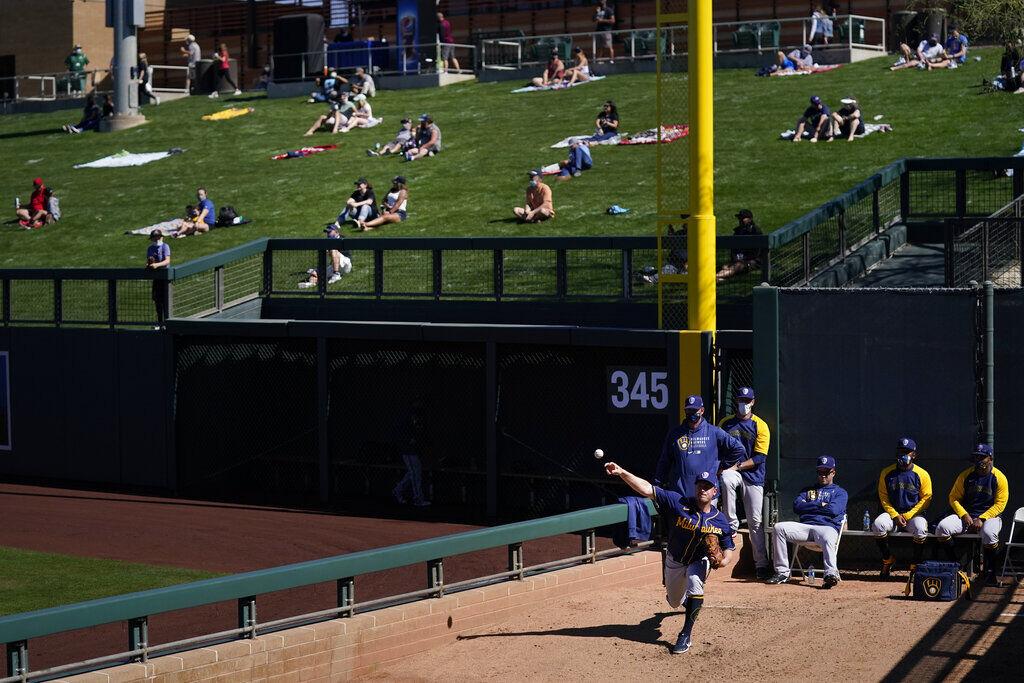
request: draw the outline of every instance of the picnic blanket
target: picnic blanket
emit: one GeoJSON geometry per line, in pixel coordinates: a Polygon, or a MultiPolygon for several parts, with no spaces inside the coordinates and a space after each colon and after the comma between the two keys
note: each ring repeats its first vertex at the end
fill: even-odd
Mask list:
{"type": "Polygon", "coordinates": [[[181,154],[184,150],[180,148],[172,148],[163,152],[141,153],[131,153],[125,150],[91,162],[74,165],[74,169],[87,168],[113,168],[139,166],[177,154],[181,154]]]}
{"type": "MultiPolygon", "coordinates": [[[[627,145],[656,144],[658,140],[658,128],[652,128],[631,134],[626,133],[605,139],[598,139],[594,136],[577,135],[568,137],[552,145],[551,148],[565,148],[578,141],[585,141],[592,145],[627,145]]],[[[688,124],[673,124],[661,127],[661,143],[665,145],[688,135],[688,124]]]]}
{"type": "Polygon", "coordinates": [[[811,71],[803,71],[786,69],[777,71],[771,75],[775,77],[783,77],[803,75],[809,75],[827,72],[840,68],[843,64],[825,65],[817,65],[817,64],[812,67],[811,71]]]}
{"type": "Polygon", "coordinates": [[[230,108],[219,111],[212,114],[202,116],[201,119],[205,121],[217,121],[226,120],[246,115],[254,111],[254,108],[250,107],[246,108],[230,108]]]}
{"type": "Polygon", "coordinates": [[[529,85],[510,91],[514,94],[542,91],[555,90],[560,90],[578,86],[595,81],[603,80],[606,76],[591,76],[587,81],[577,81],[570,86],[563,82],[542,86],[529,85]]]}
{"type": "Polygon", "coordinates": [[[292,150],[285,153],[273,155],[271,159],[275,160],[306,157],[311,155],[336,149],[336,145],[333,144],[329,145],[304,147],[297,150],[292,150]]]}
{"type": "MultiPolygon", "coordinates": [[[[856,135],[855,138],[862,138],[877,132],[892,132],[892,126],[888,124],[883,124],[865,123],[865,131],[863,135],[856,135]]],[[[792,140],[795,134],[795,129],[789,129],[780,134],[780,138],[784,140],[792,140]]],[[[811,132],[805,129],[803,136],[806,140],[811,137],[811,132]]]]}

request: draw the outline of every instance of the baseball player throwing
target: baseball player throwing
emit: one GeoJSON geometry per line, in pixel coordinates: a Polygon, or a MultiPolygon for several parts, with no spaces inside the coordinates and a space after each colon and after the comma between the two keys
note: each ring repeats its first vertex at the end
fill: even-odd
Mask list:
{"type": "Polygon", "coordinates": [[[953,535],[970,532],[980,533],[984,549],[985,579],[991,583],[997,583],[996,572],[996,557],[999,547],[999,536],[1002,526],[1001,514],[1005,508],[1009,498],[1008,483],[1004,474],[993,466],[994,452],[991,446],[978,443],[973,452],[974,466],[961,472],[955,481],[949,495],[949,503],[954,512],[940,521],[936,529],[936,534],[950,561],[958,562],[952,539],[953,535]]]}
{"type": "Polygon", "coordinates": [[[921,560],[928,531],[928,524],[924,514],[932,498],[932,487],[930,475],[915,462],[917,445],[913,438],[905,437],[898,441],[896,451],[896,463],[882,470],[878,482],[878,493],[883,512],[873,521],[872,528],[876,535],[876,541],[882,556],[881,578],[888,578],[896,558],[891,553],[887,538],[896,528],[909,531],[913,534],[914,548],[912,571],[921,560]]]}
{"type": "Polygon", "coordinates": [[[668,544],[664,562],[664,572],[668,603],[675,609],[684,602],[686,622],[670,652],[681,655],[690,649],[692,629],[704,601],[704,584],[711,569],[727,566],[731,562],[734,550],[733,533],[724,515],[713,506],[712,501],[717,494],[715,473],[706,471],[695,476],[690,484],[696,494],[688,498],[674,491],[662,489],[610,462],[604,466],[610,476],[618,476],[637,493],[654,501],[660,513],[666,517],[666,523],[670,528],[668,544]]]}

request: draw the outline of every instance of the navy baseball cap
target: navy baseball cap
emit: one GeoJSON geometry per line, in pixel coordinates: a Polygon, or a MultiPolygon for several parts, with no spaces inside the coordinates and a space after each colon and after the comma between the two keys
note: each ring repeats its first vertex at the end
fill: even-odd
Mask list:
{"type": "Polygon", "coordinates": [[[978,444],[973,448],[972,458],[975,460],[980,460],[986,457],[994,457],[994,450],[989,444],[978,444]]]}
{"type": "Polygon", "coordinates": [[[742,401],[751,401],[755,399],[755,394],[754,390],[750,387],[740,387],[737,393],[737,400],[742,401]]]}
{"type": "Polygon", "coordinates": [[[702,472],[695,477],[695,484],[703,481],[708,483],[717,488],[717,482],[715,476],[708,472],[702,472]]]}
{"type": "Polygon", "coordinates": [[[917,447],[916,442],[912,438],[906,437],[902,437],[897,444],[897,450],[909,452],[912,451],[916,451],[917,447]]]}
{"type": "Polygon", "coordinates": [[[834,469],[836,466],[836,461],[834,457],[826,455],[821,455],[816,460],[816,469],[834,469]]]}
{"type": "Polygon", "coordinates": [[[697,410],[703,408],[704,404],[702,398],[698,395],[691,395],[686,398],[684,409],[687,410],[697,410]]]}
{"type": "Polygon", "coordinates": [[[817,105],[822,103],[820,102],[822,102],[820,97],[815,95],[810,98],[810,103],[813,105],[817,105]]]}

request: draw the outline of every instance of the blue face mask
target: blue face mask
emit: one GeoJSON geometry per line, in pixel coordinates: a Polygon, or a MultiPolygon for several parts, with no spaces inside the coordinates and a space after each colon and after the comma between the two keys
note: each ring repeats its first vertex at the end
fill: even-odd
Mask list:
{"type": "Polygon", "coordinates": [[[901,465],[905,467],[910,465],[912,461],[912,457],[908,454],[902,454],[897,456],[897,462],[901,465]]]}
{"type": "Polygon", "coordinates": [[[700,420],[702,416],[699,412],[695,411],[693,412],[686,412],[686,418],[687,422],[692,425],[696,425],[700,420]]]}

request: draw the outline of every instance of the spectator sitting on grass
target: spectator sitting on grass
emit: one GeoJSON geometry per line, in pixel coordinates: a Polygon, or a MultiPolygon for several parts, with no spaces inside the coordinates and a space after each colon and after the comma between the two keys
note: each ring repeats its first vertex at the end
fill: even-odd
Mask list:
{"type": "Polygon", "coordinates": [[[377,123],[374,120],[372,109],[365,94],[359,93],[353,99],[355,104],[354,108],[349,115],[347,121],[338,132],[346,133],[356,127],[368,127],[377,123]]]}
{"type": "Polygon", "coordinates": [[[613,101],[607,100],[603,105],[595,121],[595,134],[592,139],[596,141],[607,140],[619,134],[619,117],[616,106],[613,101]]]}
{"type": "Polygon", "coordinates": [[[351,91],[355,95],[363,94],[369,97],[374,97],[376,92],[373,78],[365,72],[364,67],[357,67],[354,74],[349,82],[351,91]]]}
{"type": "MultiPolygon", "coordinates": [[[[328,254],[330,261],[327,267],[327,284],[333,284],[339,281],[342,275],[350,273],[352,269],[352,260],[338,249],[331,249],[328,254]]],[[[319,275],[315,267],[307,271],[307,280],[298,283],[298,287],[303,289],[317,287],[319,275]]],[[[339,230],[334,224],[324,229],[328,239],[334,239],[341,240],[342,237],[339,230]]]]}
{"type": "Polygon", "coordinates": [[[1011,91],[1016,89],[1019,81],[1019,72],[1018,67],[1021,61],[1022,56],[1020,48],[1017,42],[1013,41],[1007,41],[1004,47],[1004,51],[1001,57],[1000,68],[1000,76],[996,79],[1002,82],[1002,89],[1011,91]]]}
{"type": "Polygon", "coordinates": [[[104,97],[102,107],[102,118],[107,119],[113,117],[115,114],[115,107],[111,94],[105,94],[104,97]]]}
{"type": "Polygon", "coordinates": [[[856,135],[863,135],[865,131],[863,117],[856,99],[851,97],[839,100],[843,105],[840,110],[832,113],[833,125],[833,137],[829,141],[840,135],[845,136],[848,141],[852,141],[856,135]]]}
{"type": "Polygon", "coordinates": [[[86,97],[81,121],[77,124],[66,124],[62,126],[62,130],[71,134],[78,134],[88,130],[97,130],[102,116],[102,111],[95,101],[95,96],[91,94],[86,97]]]}
{"type": "Polygon", "coordinates": [[[811,134],[810,141],[816,143],[821,135],[831,136],[831,111],[818,96],[811,96],[810,101],[810,106],[806,108],[801,118],[798,120],[793,142],[800,142],[806,128],[811,134]]]}
{"type": "Polygon", "coordinates": [[[303,136],[311,136],[322,127],[329,127],[332,134],[338,133],[342,125],[348,122],[348,118],[344,112],[351,112],[353,106],[347,100],[347,93],[342,93],[340,99],[336,99],[339,94],[335,91],[331,91],[331,97],[328,101],[329,108],[327,112],[319,116],[314,123],[303,136]]]}
{"type": "Polygon", "coordinates": [[[582,172],[591,168],[593,164],[589,143],[584,140],[575,140],[570,145],[569,158],[559,162],[560,172],[560,179],[566,179],[580,176],[582,172]]]}
{"type": "Polygon", "coordinates": [[[194,206],[187,206],[186,217],[175,236],[177,238],[182,238],[190,235],[208,232],[216,219],[214,203],[207,196],[206,188],[200,187],[196,192],[198,203],[194,206]]]}
{"type": "Polygon", "coordinates": [[[812,72],[814,65],[812,45],[807,44],[800,48],[796,48],[786,55],[781,51],[777,52],[776,59],[776,69],[770,72],[770,76],[780,75],[797,72],[812,72]]]}
{"type": "Polygon", "coordinates": [[[19,226],[29,229],[41,227],[46,221],[47,208],[46,201],[46,195],[47,189],[42,179],[37,177],[33,181],[33,190],[31,194],[29,205],[25,208],[19,205],[16,209],[16,215],[19,220],[19,226]]]}
{"type": "Polygon", "coordinates": [[[268,89],[271,78],[271,69],[269,64],[264,66],[260,76],[254,81],[252,89],[255,90],[261,90],[265,91],[268,89]]]}
{"type": "Polygon", "coordinates": [[[356,223],[377,217],[378,213],[376,203],[376,197],[372,185],[364,178],[359,178],[355,182],[356,189],[348,199],[346,203],[346,207],[337,218],[334,225],[340,229],[342,224],[349,220],[356,223]]]}
{"type": "Polygon", "coordinates": [[[413,129],[411,120],[404,117],[401,121],[401,127],[392,141],[379,148],[378,142],[379,152],[368,148],[367,153],[368,156],[374,157],[392,154],[401,154],[411,147],[415,146],[415,133],[413,129]]]}
{"type": "Polygon", "coordinates": [[[567,80],[566,87],[571,86],[577,82],[584,82],[590,79],[591,74],[588,60],[582,48],[578,47],[574,47],[574,66],[565,73],[567,80]]]}
{"type": "Polygon", "coordinates": [[[416,135],[416,147],[407,151],[405,157],[407,161],[414,161],[421,158],[438,154],[442,148],[442,139],[441,132],[429,114],[422,114],[420,117],[420,123],[416,135]]]}
{"type": "Polygon", "coordinates": [[[562,83],[565,72],[565,67],[559,56],[557,49],[553,49],[547,66],[541,76],[532,79],[532,84],[537,87],[543,87],[562,83]]]}
{"type": "Polygon", "coordinates": [[[331,97],[332,91],[341,91],[340,86],[348,82],[346,79],[339,77],[335,71],[331,71],[328,77],[314,79],[318,89],[311,92],[307,103],[325,102],[331,99],[336,99],[331,97]]]}
{"type": "Polygon", "coordinates": [[[406,185],[406,179],[402,176],[397,176],[392,180],[393,184],[385,199],[381,214],[377,218],[367,221],[355,220],[357,229],[361,231],[372,230],[382,225],[401,222],[407,219],[407,209],[408,191],[406,185]]]}
{"type": "Polygon", "coordinates": [[[915,52],[905,43],[900,43],[901,58],[889,68],[893,71],[916,67],[922,70],[932,68],[928,65],[943,60],[945,53],[943,46],[939,42],[938,34],[933,34],[920,42],[915,52]]]}
{"type": "Polygon", "coordinates": [[[543,182],[542,175],[539,170],[534,169],[527,172],[530,179],[526,192],[526,202],[524,206],[518,206],[513,209],[515,215],[522,223],[537,223],[554,217],[552,194],[551,188],[543,182]]]}
{"type": "MultiPolygon", "coordinates": [[[[761,257],[760,251],[755,249],[734,249],[731,253],[730,262],[722,266],[716,275],[717,281],[721,282],[728,278],[758,267],[761,257]]],[[[735,215],[740,222],[734,229],[733,234],[737,236],[743,236],[762,235],[761,231],[754,221],[752,212],[748,209],[742,209],[735,215]]]]}
{"type": "Polygon", "coordinates": [[[967,36],[961,34],[957,27],[954,26],[950,28],[947,40],[945,44],[945,51],[950,61],[949,68],[957,68],[958,65],[966,63],[969,42],[967,36]]]}

